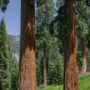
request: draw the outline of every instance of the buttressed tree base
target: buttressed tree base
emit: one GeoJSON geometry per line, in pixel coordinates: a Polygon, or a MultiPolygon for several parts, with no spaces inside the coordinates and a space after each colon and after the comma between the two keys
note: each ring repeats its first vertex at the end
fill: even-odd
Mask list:
{"type": "Polygon", "coordinates": [[[35,14],[34,5],[29,3],[28,4],[28,0],[21,0],[21,40],[20,47],[21,45],[20,50],[20,68],[19,79],[18,90],[37,90],[37,86],[36,75],[36,69],[35,54],[35,14]]]}
{"type": "Polygon", "coordinates": [[[66,39],[65,55],[64,68],[64,90],[76,90],[78,83],[77,79],[76,66],[76,40],[75,25],[75,0],[65,0],[65,8],[66,18],[69,23],[69,34],[67,38],[66,39]]]}

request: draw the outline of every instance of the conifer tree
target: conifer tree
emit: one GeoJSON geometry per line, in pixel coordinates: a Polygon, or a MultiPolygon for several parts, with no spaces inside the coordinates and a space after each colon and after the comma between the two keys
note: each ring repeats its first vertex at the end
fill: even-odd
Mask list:
{"type": "Polygon", "coordinates": [[[77,75],[76,68],[76,39],[75,24],[75,0],[65,0],[65,3],[64,0],[60,1],[61,0],[57,0],[57,5],[59,9],[58,10],[58,14],[55,19],[54,22],[55,23],[57,27],[56,28],[58,32],[58,35],[57,35],[60,39],[62,42],[64,46],[65,43],[64,54],[64,90],[76,90],[76,89],[78,85],[77,75]]]}
{"type": "Polygon", "coordinates": [[[44,79],[43,77],[44,81],[43,79],[44,85],[47,85],[47,50],[48,44],[47,44],[49,40],[50,36],[49,29],[49,27],[48,27],[50,23],[53,19],[55,11],[55,5],[53,1],[54,0],[47,0],[40,2],[40,0],[39,0],[39,4],[40,4],[42,5],[38,7],[36,12],[37,16],[36,15],[37,23],[37,35],[39,36],[38,40],[40,41],[40,46],[42,46],[43,56],[43,75],[44,79]]]}
{"type": "Polygon", "coordinates": [[[21,37],[20,41],[21,39],[20,44],[20,66],[19,77],[18,90],[37,90],[37,86],[36,75],[36,68],[35,53],[35,13],[34,0],[30,1],[32,0],[21,0],[21,37]]]}
{"type": "MultiPolygon", "coordinates": [[[[88,17],[87,12],[87,5],[85,8],[85,1],[84,0],[80,0],[76,2],[76,9],[77,7],[76,12],[76,29],[77,33],[76,31],[78,38],[80,38],[81,43],[80,41],[80,47],[82,55],[82,65],[80,69],[80,72],[85,73],[86,73],[87,69],[87,65],[86,52],[86,37],[88,33],[88,29],[89,31],[88,26],[88,19],[87,15],[88,17]]],[[[78,60],[77,59],[77,61],[78,61],[78,60]]]]}
{"type": "Polygon", "coordinates": [[[16,62],[16,58],[14,58],[11,56],[12,57],[10,61],[10,72],[11,76],[10,79],[11,89],[9,90],[17,90],[18,86],[18,77],[19,65],[17,61],[16,62]]]}
{"type": "Polygon", "coordinates": [[[5,25],[4,19],[2,19],[0,25],[0,90],[10,90],[10,79],[9,66],[9,58],[10,60],[9,54],[8,41],[8,39],[5,25]]]}
{"type": "Polygon", "coordinates": [[[69,33],[66,39],[65,50],[64,65],[64,90],[76,90],[76,89],[78,85],[77,75],[76,68],[76,64],[77,66],[76,61],[76,38],[75,23],[75,0],[65,0],[65,10],[66,20],[67,20],[69,24],[67,30],[66,28],[66,33],[68,29],[69,31],[69,33]]]}

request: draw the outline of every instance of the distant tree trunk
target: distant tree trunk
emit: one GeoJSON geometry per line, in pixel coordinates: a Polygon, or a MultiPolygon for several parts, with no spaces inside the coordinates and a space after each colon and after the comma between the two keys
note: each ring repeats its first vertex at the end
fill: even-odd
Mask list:
{"type": "Polygon", "coordinates": [[[81,47],[82,54],[83,60],[82,66],[81,67],[81,71],[79,72],[84,73],[86,73],[87,67],[87,66],[86,53],[86,42],[84,37],[81,41],[82,46],[81,47]]]}
{"type": "Polygon", "coordinates": [[[18,90],[37,90],[37,86],[36,75],[36,69],[35,54],[35,10],[33,5],[28,2],[28,0],[21,0],[21,35],[20,50],[20,66],[19,79],[18,90]]]}
{"type": "Polygon", "coordinates": [[[78,85],[77,75],[76,68],[76,39],[75,24],[75,0],[65,0],[65,9],[66,17],[69,23],[69,34],[67,38],[66,39],[65,53],[64,64],[64,90],[76,90],[76,89],[78,85]]]}
{"type": "Polygon", "coordinates": [[[47,86],[47,74],[46,61],[46,44],[44,44],[44,51],[43,49],[44,57],[44,62],[43,60],[44,68],[44,85],[47,86]]]}
{"type": "MultiPolygon", "coordinates": [[[[43,49],[44,57],[44,62],[43,60],[44,68],[44,85],[47,86],[47,71],[46,58],[46,43],[43,44],[44,48],[43,46],[44,51],[43,49]]],[[[47,6],[46,2],[48,1],[45,0],[45,19],[44,24],[45,22],[45,26],[47,29],[47,6]]]]}

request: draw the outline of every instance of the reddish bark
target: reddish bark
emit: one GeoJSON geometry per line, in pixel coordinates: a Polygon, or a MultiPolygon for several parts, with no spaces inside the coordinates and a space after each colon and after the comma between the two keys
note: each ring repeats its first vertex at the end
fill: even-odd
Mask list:
{"type": "Polygon", "coordinates": [[[35,54],[35,13],[34,6],[28,3],[28,0],[21,0],[21,36],[20,51],[20,68],[19,79],[18,90],[37,90],[37,86],[36,75],[36,69],[35,54]]]}
{"type": "Polygon", "coordinates": [[[44,51],[43,49],[44,55],[44,85],[47,86],[47,74],[46,61],[46,45],[44,43],[44,51]]]}
{"type": "Polygon", "coordinates": [[[77,75],[76,68],[76,39],[75,24],[75,0],[65,0],[65,9],[66,17],[69,23],[69,34],[67,38],[66,39],[65,53],[64,64],[64,90],[76,90],[76,89],[78,85],[77,75]]]}
{"type": "Polygon", "coordinates": [[[83,62],[81,67],[81,71],[79,72],[83,73],[86,73],[87,68],[87,64],[86,55],[86,43],[85,38],[83,38],[81,43],[82,45],[81,50],[82,48],[82,52],[83,62]]]}

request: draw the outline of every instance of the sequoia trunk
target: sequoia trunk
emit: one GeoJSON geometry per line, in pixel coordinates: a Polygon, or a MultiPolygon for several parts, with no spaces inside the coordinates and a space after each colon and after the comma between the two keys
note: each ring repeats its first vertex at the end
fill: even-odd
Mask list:
{"type": "Polygon", "coordinates": [[[76,90],[76,89],[78,85],[77,75],[76,68],[76,40],[75,25],[75,0],[65,0],[65,11],[67,20],[69,23],[69,28],[68,26],[69,30],[69,34],[67,38],[66,39],[65,53],[64,64],[64,90],[76,90]]]}
{"type": "Polygon", "coordinates": [[[47,74],[46,61],[46,44],[44,44],[44,51],[43,49],[44,55],[44,85],[47,86],[47,74]]]}
{"type": "Polygon", "coordinates": [[[82,53],[83,61],[81,68],[81,73],[86,73],[87,68],[86,55],[86,42],[84,37],[81,41],[82,46],[81,49],[82,53]]]}
{"type": "Polygon", "coordinates": [[[30,0],[21,0],[21,38],[20,42],[21,40],[20,45],[20,64],[19,79],[18,90],[37,90],[37,86],[36,75],[36,69],[35,54],[35,14],[34,5],[33,5],[28,2],[30,0]]]}

